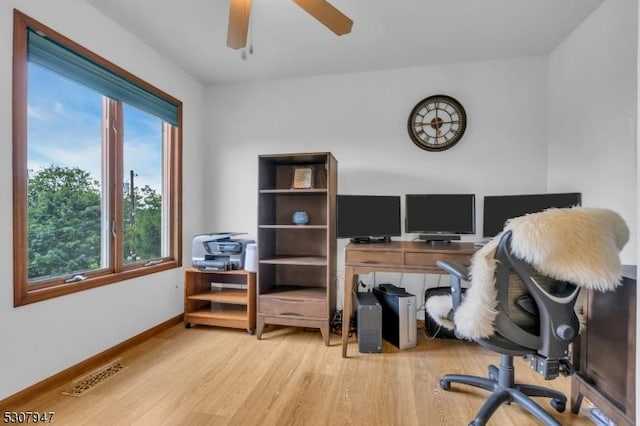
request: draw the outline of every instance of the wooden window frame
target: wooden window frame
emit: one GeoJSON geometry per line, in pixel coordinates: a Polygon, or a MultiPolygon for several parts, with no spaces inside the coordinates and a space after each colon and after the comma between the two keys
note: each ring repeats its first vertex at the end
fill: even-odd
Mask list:
{"type": "MultiPolygon", "coordinates": [[[[43,24],[14,9],[13,54],[12,134],[13,152],[13,227],[14,307],[49,299],[182,266],[182,102],[78,44],[43,24]],[[72,283],[65,282],[66,276],[30,283],[28,276],[28,218],[27,195],[28,186],[27,151],[28,142],[27,131],[28,118],[27,114],[28,28],[45,33],[49,37],[139,86],[177,106],[178,126],[163,125],[163,148],[168,155],[164,165],[165,183],[163,197],[168,197],[167,235],[163,232],[164,237],[168,239],[168,256],[146,265],[142,263],[124,264],[121,256],[123,232],[110,233],[109,253],[109,267],[87,272],[85,280],[72,283]]],[[[110,143],[103,154],[107,156],[108,194],[107,206],[109,218],[116,221],[116,230],[122,222],[122,121],[118,119],[116,127],[103,125],[103,137],[114,138],[118,143],[110,143]]],[[[122,104],[117,101],[107,100],[108,108],[104,114],[108,117],[114,114],[122,116],[122,104]]]]}

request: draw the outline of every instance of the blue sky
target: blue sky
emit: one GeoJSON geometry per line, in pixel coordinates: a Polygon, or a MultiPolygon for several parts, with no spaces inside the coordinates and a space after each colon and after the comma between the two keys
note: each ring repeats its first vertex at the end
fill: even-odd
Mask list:
{"type": "MultiPolygon", "coordinates": [[[[99,93],[29,62],[28,99],[28,169],[35,171],[52,165],[64,167],[78,167],[90,173],[94,179],[99,181],[101,176],[101,121],[102,97],[99,93]]],[[[125,182],[129,180],[129,170],[133,169],[136,174],[135,183],[137,187],[148,185],[160,192],[162,179],[162,125],[161,120],[135,108],[125,105],[124,109],[125,123],[124,135],[125,140],[124,163],[125,182]]]]}

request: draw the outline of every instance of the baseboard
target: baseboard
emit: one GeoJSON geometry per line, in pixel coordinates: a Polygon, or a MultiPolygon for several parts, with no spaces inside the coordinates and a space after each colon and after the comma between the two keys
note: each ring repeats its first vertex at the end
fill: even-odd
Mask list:
{"type": "Polygon", "coordinates": [[[63,384],[81,375],[93,370],[108,361],[119,355],[128,349],[183,321],[183,315],[180,314],[118,344],[79,363],[68,368],[0,401],[0,411],[2,411],[22,405],[36,396],[63,384]]]}

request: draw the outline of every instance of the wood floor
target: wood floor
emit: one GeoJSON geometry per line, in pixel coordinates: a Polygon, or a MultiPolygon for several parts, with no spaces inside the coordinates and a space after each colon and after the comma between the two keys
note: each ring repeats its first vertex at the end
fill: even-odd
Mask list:
{"type": "MultiPolygon", "coordinates": [[[[472,343],[443,339],[427,340],[419,329],[419,346],[413,350],[399,351],[385,342],[383,354],[359,354],[355,342],[349,345],[349,359],[341,358],[340,336],[331,335],[331,347],[325,347],[319,332],[285,327],[266,328],[261,341],[241,330],[203,327],[188,329],[178,324],[126,352],[122,356],[126,368],[79,397],[61,395],[62,387],[43,394],[23,406],[8,408],[14,411],[55,411],[53,424],[60,425],[381,425],[466,425],[487,397],[487,392],[453,384],[451,391],[442,391],[437,384],[444,373],[485,374],[488,363],[498,363],[499,356],[472,343]]],[[[501,406],[488,425],[535,425],[540,423],[515,404],[501,406]]],[[[569,394],[569,380],[563,377],[547,383],[535,374],[519,359],[515,361],[517,381],[550,385],[569,394]]],[[[593,425],[586,417],[571,414],[568,405],[565,414],[555,413],[544,398],[539,400],[563,425],[593,425]]]]}

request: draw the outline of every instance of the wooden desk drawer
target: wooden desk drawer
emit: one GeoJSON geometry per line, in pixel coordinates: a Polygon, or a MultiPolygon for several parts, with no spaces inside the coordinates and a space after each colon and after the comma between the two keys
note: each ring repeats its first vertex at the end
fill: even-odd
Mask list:
{"type": "Polygon", "coordinates": [[[370,251],[348,250],[346,253],[346,258],[345,262],[348,264],[375,264],[398,265],[402,265],[402,254],[398,251],[370,251]]]}
{"type": "Polygon", "coordinates": [[[410,266],[420,266],[431,265],[435,266],[438,260],[453,262],[465,265],[468,265],[470,261],[469,255],[461,255],[442,253],[434,253],[412,252],[405,252],[405,265],[410,266]]]}
{"type": "Polygon", "coordinates": [[[279,315],[296,315],[309,317],[324,318],[328,316],[328,306],[326,301],[292,300],[281,299],[268,297],[260,297],[258,304],[258,314],[279,315]]]}

